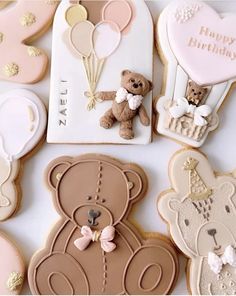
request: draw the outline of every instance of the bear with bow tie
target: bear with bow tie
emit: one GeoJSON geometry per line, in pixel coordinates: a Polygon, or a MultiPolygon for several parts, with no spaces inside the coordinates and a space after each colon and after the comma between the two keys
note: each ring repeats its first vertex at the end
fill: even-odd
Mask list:
{"type": "Polygon", "coordinates": [[[61,219],[51,232],[45,248],[34,256],[29,267],[29,282],[32,293],[39,295],[133,295],[141,294],[152,295],[167,294],[172,289],[178,274],[178,259],[172,244],[166,239],[159,236],[145,237],[138,230],[128,219],[133,205],[144,197],[147,187],[147,181],[145,173],[137,165],[125,164],[105,156],[90,154],[75,158],[63,157],[55,160],[48,166],[47,179],[54,196],[54,203],[61,219]]]}
{"type": "Polygon", "coordinates": [[[109,109],[100,120],[100,126],[106,129],[110,129],[116,121],[120,123],[120,136],[125,139],[129,140],[134,138],[133,124],[133,120],[138,113],[141,123],[145,126],[150,126],[150,119],[145,108],[143,104],[144,97],[153,89],[153,85],[151,81],[147,80],[143,75],[129,71],[130,70],[124,70],[121,75],[121,87],[116,91],[105,91],[96,93],[96,98],[102,101],[113,100],[112,108],[109,109]]]}

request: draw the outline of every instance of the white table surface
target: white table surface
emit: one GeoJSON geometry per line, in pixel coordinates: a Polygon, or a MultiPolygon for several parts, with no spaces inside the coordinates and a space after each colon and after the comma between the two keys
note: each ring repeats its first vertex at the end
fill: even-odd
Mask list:
{"type": "MultiPolygon", "coordinates": [[[[86,146],[74,145],[60,145],[44,144],[40,151],[25,163],[23,176],[21,181],[23,197],[21,207],[16,216],[5,222],[0,224],[0,230],[4,231],[14,239],[22,250],[27,264],[34,252],[43,247],[45,240],[52,227],[57,220],[58,216],[53,206],[51,194],[44,183],[44,171],[48,163],[56,157],[64,155],[74,156],[85,153],[100,153],[110,155],[119,159],[125,162],[134,162],[142,166],[146,172],[149,179],[149,189],[145,199],[139,205],[134,215],[136,220],[142,227],[146,231],[156,231],[167,235],[167,226],[161,219],[157,212],[156,205],[157,196],[164,190],[169,188],[168,169],[168,163],[171,157],[177,150],[181,149],[180,145],[168,139],[158,135],[154,137],[153,143],[147,146],[112,146],[104,145],[86,146]]],[[[202,150],[208,155],[213,167],[217,171],[233,171],[236,167],[236,92],[235,90],[224,105],[220,113],[221,119],[221,124],[219,129],[209,137],[202,150]]],[[[3,82],[0,82],[0,93],[14,88],[21,87],[27,88],[36,92],[48,106],[49,86],[50,81],[48,72],[47,76],[38,84],[25,86],[3,82]]],[[[173,294],[187,294],[185,271],[186,260],[180,255],[180,272],[178,282],[173,294]]],[[[156,97],[159,93],[163,75],[162,77],[163,68],[155,51],[155,74],[154,78],[155,88],[154,93],[156,97]]],[[[147,2],[153,16],[154,22],[156,22],[159,14],[170,0],[153,0],[147,2]]],[[[233,11],[236,12],[236,1],[208,1],[221,12],[233,11]]],[[[51,32],[47,32],[36,44],[46,49],[50,55],[51,36],[51,32]]],[[[31,294],[26,281],[23,291],[24,294],[31,294]]]]}

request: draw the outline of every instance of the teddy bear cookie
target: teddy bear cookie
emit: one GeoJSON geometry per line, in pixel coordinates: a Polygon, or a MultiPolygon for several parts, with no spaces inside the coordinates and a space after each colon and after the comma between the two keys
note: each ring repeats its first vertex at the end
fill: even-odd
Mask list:
{"type": "Polygon", "coordinates": [[[81,295],[114,294],[148,295],[167,294],[173,288],[178,274],[178,260],[175,250],[169,240],[159,235],[148,236],[142,235],[134,225],[129,220],[130,213],[134,204],[143,198],[147,189],[147,178],[142,169],[132,164],[124,164],[114,159],[96,154],[90,154],[75,158],[67,157],[62,157],[55,160],[49,165],[46,176],[53,195],[55,207],[61,218],[51,232],[47,240],[46,246],[32,258],[28,273],[29,284],[33,294],[81,295]]]}
{"type": "MultiPolygon", "coordinates": [[[[133,124],[136,131],[134,137],[132,131],[124,132],[121,138],[119,134],[119,125],[115,125],[112,129],[106,130],[99,124],[101,116],[111,107],[110,102],[100,100],[96,94],[102,92],[117,91],[120,87],[119,75],[125,68],[137,73],[142,73],[147,80],[152,80],[153,72],[153,23],[151,15],[144,0],[117,0],[95,1],[86,0],[80,1],[65,0],[60,3],[54,20],[52,52],[51,85],[49,112],[49,120],[47,138],[48,143],[63,143],[102,144],[106,143],[115,144],[148,144],[152,139],[152,128],[145,119],[145,126],[140,120],[135,120],[133,124]],[[61,63],[62,57],[65,63],[61,63]]],[[[152,90],[146,94],[144,104],[148,117],[152,117],[152,90]]]]}
{"type": "Polygon", "coordinates": [[[176,153],[170,162],[169,168],[169,172],[172,189],[162,193],[158,201],[158,209],[162,217],[169,225],[170,233],[173,240],[177,246],[189,259],[189,267],[187,272],[187,276],[190,290],[193,295],[231,295],[236,294],[236,231],[235,227],[236,215],[236,179],[230,174],[225,175],[216,173],[213,171],[206,157],[201,153],[195,150],[187,149],[176,153]]]}
{"type": "Polygon", "coordinates": [[[6,220],[15,213],[20,203],[20,199],[19,180],[17,180],[21,167],[21,159],[35,148],[44,134],[47,120],[46,111],[44,106],[40,99],[32,92],[22,89],[16,89],[0,95],[0,164],[1,168],[0,173],[0,221],[6,220]]]}
{"type": "Polygon", "coordinates": [[[133,120],[138,113],[141,123],[145,126],[150,126],[150,119],[145,108],[142,104],[145,96],[153,89],[153,84],[142,75],[128,70],[122,71],[121,86],[116,93],[116,91],[109,91],[97,93],[96,95],[100,100],[104,101],[109,100],[113,100],[112,108],[111,108],[104,114],[100,120],[100,126],[106,129],[110,129],[114,124],[117,120],[120,124],[120,129],[119,133],[122,138],[129,140],[134,138],[133,124],[133,120]]]}
{"type": "Polygon", "coordinates": [[[46,72],[48,62],[48,58],[44,51],[31,44],[32,40],[34,40],[49,27],[59,2],[51,0],[39,0],[35,1],[19,0],[10,6],[10,1],[5,1],[5,4],[9,4],[6,8],[2,8],[1,12],[0,21],[0,80],[6,80],[11,82],[24,83],[34,83],[40,80],[46,72]]]}
{"type": "Polygon", "coordinates": [[[161,14],[157,26],[158,44],[166,69],[166,74],[164,86],[164,93],[157,102],[156,107],[159,114],[159,119],[157,125],[157,129],[159,133],[178,141],[188,146],[197,147],[201,147],[207,138],[209,133],[217,129],[220,123],[218,111],[224,101],[227,97],[236,79],[236,31],[234,25],[236,19],[236,15],[231,13],[219,14],[204,2],[193,0],[175,0],[168,6],[164,10],[161,14]]]}
{"type": "Polygon", "coordinates": [[[0,257],[1,264],[0,269],[0,295],[18,295],[22,288],[24,280],[25,272],[25,264],[23,259],[19,251],[7,236],[0,231],[0,250],[1,248],[0,257]]]}

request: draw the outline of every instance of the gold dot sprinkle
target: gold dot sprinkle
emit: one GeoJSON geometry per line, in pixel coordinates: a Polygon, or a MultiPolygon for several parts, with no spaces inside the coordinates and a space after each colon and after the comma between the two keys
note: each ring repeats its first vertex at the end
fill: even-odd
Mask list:
{"type": "Polygon", "coordinates": [[[16,272],[12,272],[9,277],[7,281],[7,286],[10,291],[16,291],[20,289],[23,283],[23,277],[20,273],[16,272]]]}
{"type": "Polygon", "coordinates": [[[27,49],[29,56],[34,57],[40,56],[42,54],[41,50],[33,46],[28,46],[27,49]]]}
{"type": "Polygon", "coordinates": [[[31,26],[32,25],[36,22],[36,17],[33,13],[29,12],[25,14],[21,17],[20,22],[22,26],[27,27],[31,26]]]}
{"type": "Polygon", "coordinates": [[[3,69],[3,73],[4,72],[6,76],[11,77],[17,75],[19,72],[19,66],[17,64],[13,63],[8,63],[10,64],[5,65],[3,69]]]}
{"type": "Polygon", "coordinates": [[[4,34],[0,32],[0,43],[2,43],[3,42],[4,34]]]}

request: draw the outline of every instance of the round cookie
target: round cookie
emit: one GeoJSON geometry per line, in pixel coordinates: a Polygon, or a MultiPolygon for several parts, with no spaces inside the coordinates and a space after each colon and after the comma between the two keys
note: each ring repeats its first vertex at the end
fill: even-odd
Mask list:
{"type": "Polygon", "coordinates": [[[195,150],[185,149],[176,153],[171,160],[169,166],[169,173],[172,189],[162,193],[158,201],[158,210],[164,220],[168,223],[172,239],[179,248],[189,260],[187,272],[188,285],[190,290],[193,295],[232,295],[236,293],[236,231],[235,227],[236,215],[236,180],[232,175],[215,173],[212,169],[205,155],[195,150]]]}
{"type": "MultiPolygon", "coordinates": [[[[42,78],[46,71],[48,63],[48,58],[44,51],[30,44],[34,40],[40,36],[49,26],[56,10],[59,1],[49,0],[39,0],[35,1],[19,0],[5,8],[1,9],[0,22],[0,80],[5,80],[18,83],[34,83],[38,81],[42,78]]],[[[9,3],[13,1],[7,1],[3,4],[9,3]]]]}
{"type": "Polygon", "coordinates": [[[0,232],[0,250],[1,248],[0,256],[0,260],[1,264],[0,269],[0,295],[18,295],[22,288],[24,279],[25,271],[25,265],[21,255],[18,250],[15,246],[9,239],[6,235],[0,232]]]}
{"type": "Polygon", "coordinates": [[[136,294],[147,295],[168,294],[172,289],[178,275],[178,257],[170,241],[165,237],[157,234],[150,235],[141,233],[129,219],[130,213],[134,204],[143,198],[147,189],[147,179],[143,170],[134,164],[124,164],[109,157],[96,154],[88,154],[76,158],[62,157],[55,160],[48,166],[46,175],[48,184],[53,194],[54,205],[61,218],[51,232],[43,249],[34,255],[30,263],[28,274],[29,285],[33,294],[82,295],[96,295],[101,294],[110,295],[121,294],[138,295],[136,294]]]}
{"type": "Polygon", "coordinates": [[[159,114],[159,119],[157,125],[157,131],[162,134],[188,146],[197,147],[201,147],[207,138],[209,133],[216,130],[220,122],[218,111],[235,83],[236,71],[236,31],[234,25],[236,19],[236,15],[231,13],[219,14],[207,4],[203,2],[195,0],[175,0],[168,5],[161,14],[157,26],[157,31],[158,47],[160,50],[163,61],[166,67],[166,75],[162,95],[156,104],[156,108],[159,114]]]}
{"type": "Polygon", "coordinates": [[[20,199],[20,191],[18,187],[18,182],[17,178],[20,172],[22,158],[30,153],[39,143],[43,136],[45,131],[47,118],[46,114],[46,110],[40,99],[32,92],[22,89],[16,89],[0,95],[0,163],[1,167],[0,174],[0,221],[6,220],[15,213],[19,205],[20,199]]]}

